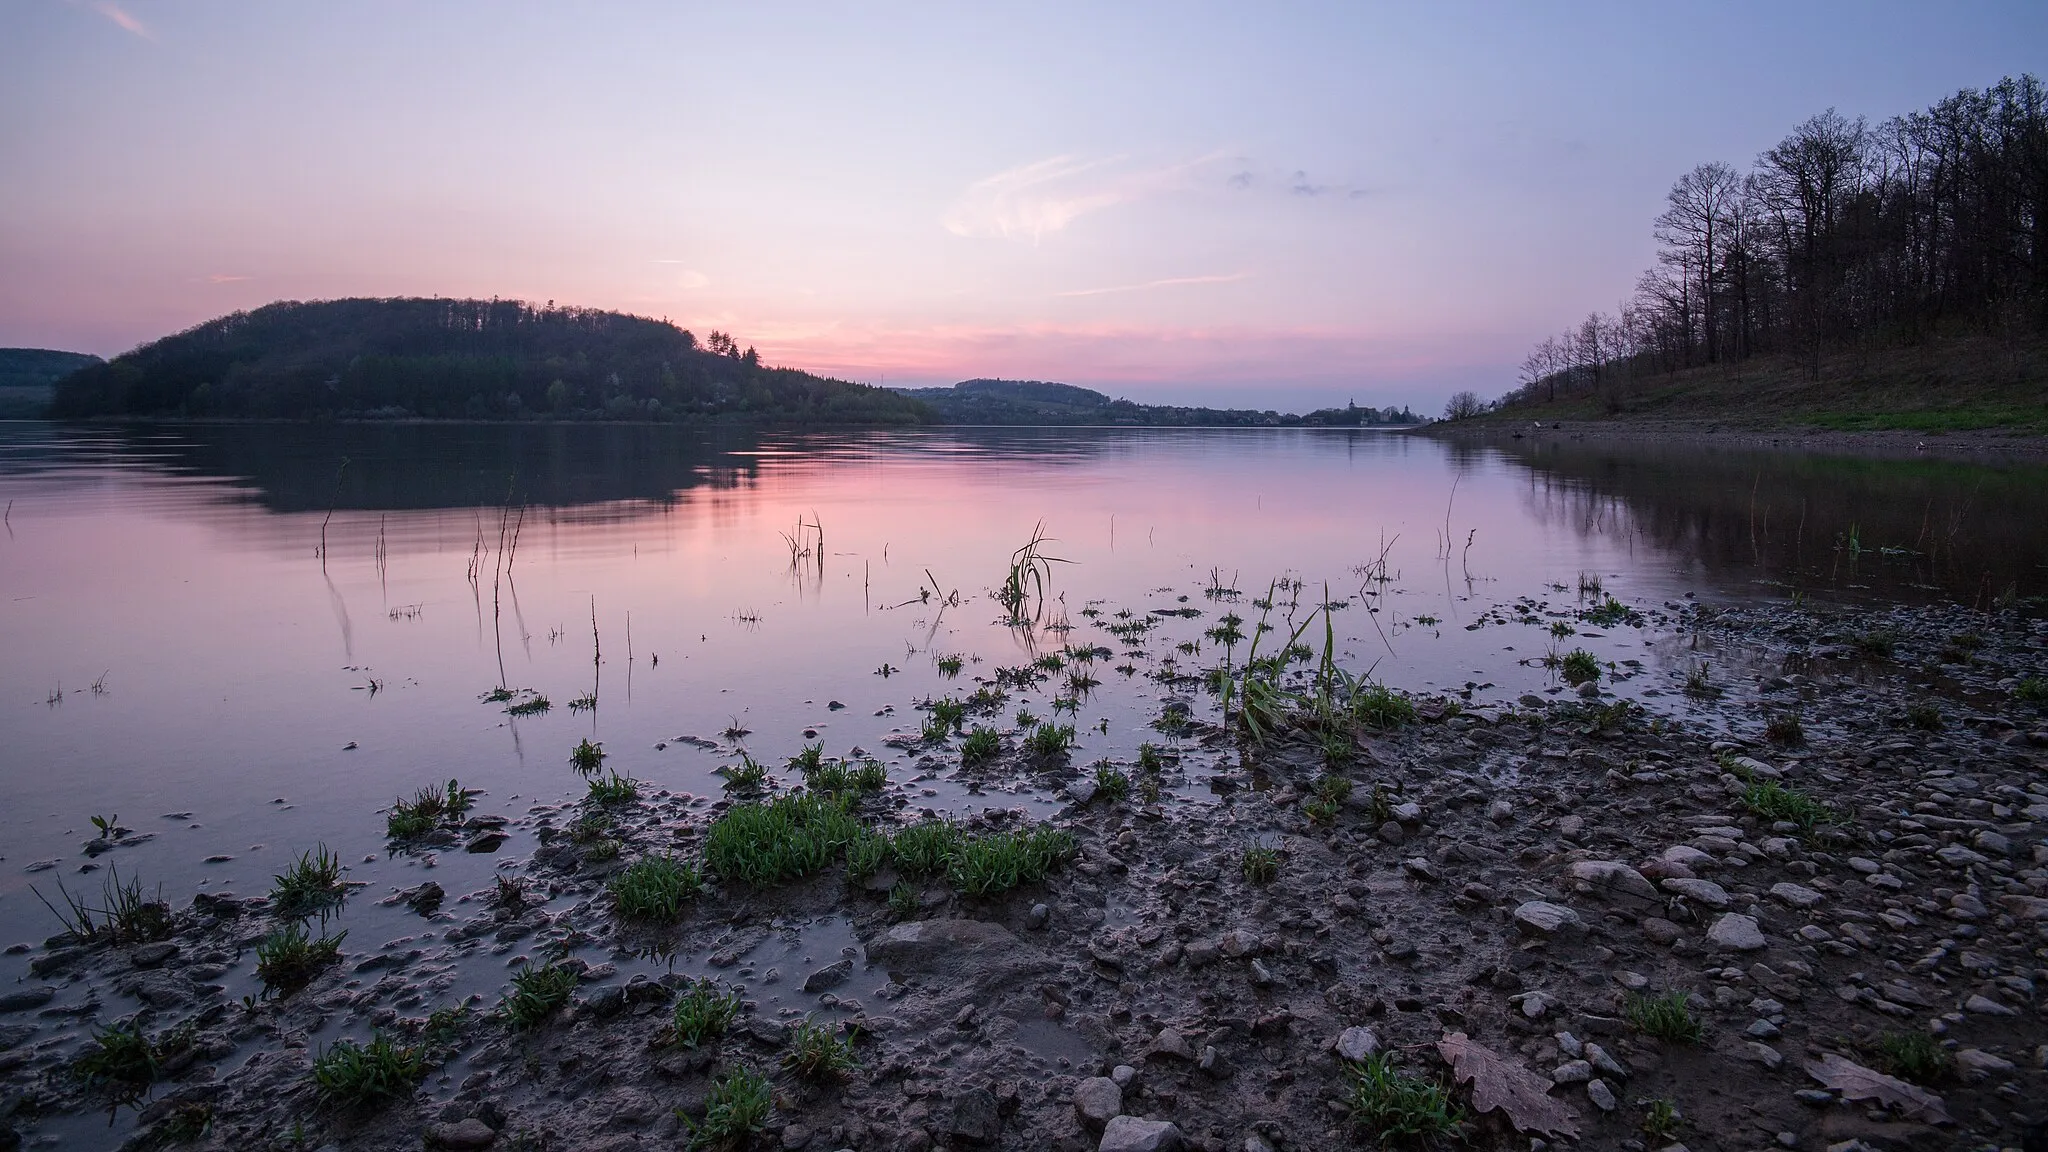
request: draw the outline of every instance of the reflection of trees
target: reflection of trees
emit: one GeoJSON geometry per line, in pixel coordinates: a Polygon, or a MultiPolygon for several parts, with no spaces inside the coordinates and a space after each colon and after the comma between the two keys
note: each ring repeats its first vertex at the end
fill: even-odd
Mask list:
{"type": "Polygon", "coordinates": [[[1527,506],[1538,519],[1579,533],[1624,538],[1636,532],[1661,549],[1714,571],[1739,569],[1800,586],[1835,588],[1859,585],[1892,591],[1937,589],[1970,602],[2015,588],[2024,596],[2048,591],[2048,534],[2048,467],[2022,464],[1981,464],[1924,458],[1880,459],[1682,446],[1544,442],[1496,449],[1506,460],[1531,470],[1527,506]]]}

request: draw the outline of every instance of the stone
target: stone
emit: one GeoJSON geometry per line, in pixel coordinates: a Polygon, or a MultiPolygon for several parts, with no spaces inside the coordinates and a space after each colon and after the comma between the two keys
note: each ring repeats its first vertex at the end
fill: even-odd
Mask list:
{"type": "Polygon", "coordinates": [[[464,852],[476,854],[493,853],[509,840],[509,835],[499,829],[486,829],[473,834],[463,845],[464,852]]]}
{"type": "Polygon", "coordinates": [[[807,993],[815,993],[827,991],[845,982],[852,974],[853,962],[850,957],[817,969],[808,975],[802,984],[802,990],[807,993]]]}
{"type": "Polygon", "coordinates": [[[1233,958],[1239,958],[1256,955],[1260,949],[1260,939],[1256,934],[1240,929],[1233,929],[1222,934],[1217,941],[1217,947],[1221,954],[1233,958]]]}
{"type": "Polygon", "coordinates": [[[1770,1070],[1776,1070],[1783,1065],[1783,1055],[1776,1049],[1757,1041],[1745,1042],[1743,1053],[1744,1058],[1761,1065],[1770,1070]]]}
{"type": "Polygon", "coordinates": [[[130,955],[130,961],[137,968],[157,968],[179,954],[180,949],[177,944],[167,941],[161,941],[142,945],[135,948],[130,955]]]}
{"type": "Polygon", "coordinates": [[[55,997],[57,988],[45,985],[26,988],[0,993],[0,1012],[18,1012],[41,1007],[49,1002],[55,997]]]}
{"type": "Polygon", "coordinates": [[[1033,905],[1028,914],[1026,923],[1028,928],[1032,930],[1040,930],[1044,928],[1049,920],[1050,911],[1048,906],[1042,902],[1033,905]]]}
{"type": "Polygon", "coordinates": [[[1693,878],[1670,878],[1662,881],[1660,886],[1667,892],[1680,896],[1704,907],[1716,910],[1727,909],[1732,903],[1732,898],[1722,886],[1710,881],[1693,878]]]}
{"type": "Polygon", "coordinates": [[[477,1150],[489,1148],[497,1137],[497,1133],[480,1119],[472,1117],[453,1123],[441,1123],[430,1126],[427,1135],[427,1143],[432,1147],[455,1150],[477,1150]]]}
{"type": "Polygon", "coordinates": [[[1779,882],[1768,891],[1771,896],[1792,907],[1803,909],[1813,908],[1824,900],[1822,893],[1802,885],[1788,882],[1779,882]]]}
{"type": "Polygon", "coordinates": [[[1670,946],[1682,936],[1682,929],[1677,923],[1660,917],[1646,917],[1641,921],[1639,926],[1648,941],[1663,946],[1670,946]]]}
{"type": "Polygon", "coordinates": [[[1963,1005],[1965,1011],[1978,1015],[2001,1016],[2009,1017],[2017,1015],[2015,1010],[1978,994],[1972,994],[1963,1005]]]}
{"type": "Polygon", "coordinates": [[[1705,940],[1714,947],[1734,951],[1755,951],[1767,947],[1767,941],[1755,918],[1745,914],[1731,913],[1719,917],[1709,929],[1705,940]]]}
{"type": "Polygon", "coordinates": [[[2015,1063],[1977,1048],[1966,1048],[1955,1053],[1955,1062],[1958,1070],[1967,1082],[1976,1083],[1995,1075],[2003,1075],[2015,1071],[2015,1063]]]}
{"type": "Polygon", "coordinates": [[[1570,1084],[1585,1083],[1593,1079],[1593,1071],[1590,1062],[1580,1059],[1567,1062],[1552,1070],[1551,1079],[1558,1084],[1570,1084]]]}
{"type": "Polygon", "coordinates": [[[1639,872],[1619,861],[1577,861],[1568,870],[1576,891],[1608,900],[1631,900],[1649,902],[1657,900],[1657,889],[1639,872]]]}
{"type": "Polygon", "coordinates": [[[1212,1079],[1220,1080],[1227,1079],[1234,1074],[1234,1067],[1223,1052],[1212,1044],[1202,1049],[1198,1063],[1199,1070],[1212,1079]]]}
{"type": "Polygon", "coordinates": [[[1115,1080],[1105,1077],[1090,1077],[1081,1081],[1075,1089],[1073,1103],[1079,1119],[1091,1131],[1101,1131],[1108,1122],[1122,1112],[1122,1090],[1115,1080]]]}
{"type": "Polygon", "coordinates": [[[1097,1152],[1179,1152],[1184,1146],[1184,1139],[1179,1129],[1171,1122],[1140,1119],[1126,1115],[1120,1115],[1109,1121],[1105,1127],[1097,1152]]]}
{"type": "Polygon", "coordinates": [[[1169,1026],[1161,1029],[1156,1035],[1147,1050],[1147,1055],[1165,1057],[1192,1062],[1196,1057],[1196,1053],[1188,1040],[1179,1030],[1169,1026]]]}
{"type": "Polygon", "coordinates": [[[1544,901],[1528,901],[1515,908],[1513,919],[1518,929],[1527,935],[1546,937],[1582,928],[1583,924],[1577,913],[1568,907],[1544,901]]]}
{"type": "Polygon", "coordinates": [[[1604,1079],[1595,1078],[1589,1081],[1586,1088],[1587,1094],[1592,1103],[1603,1112],[1612,1112],[1617,1108],[1619,1102],[1613,1090],[1604,1079]]]}
{"type": "Polygon", "coordinates": [[[990,1144],[999,1139],[1001,1132],[1001,1120],[998,1102],[993,1093],[984,1088],[976,1088],[963,1093],[954,1100],[952,1113],[947,1130],[956,1139],[975,1144],[990,1144]]]}
{"type": "Polygon", "coordinates": [[[1363,1026],[1355,1026],[1344,1029],[1332,1043],[1332,1049],[1340,1059],[1355,1063],[1362,1062],[1380,1051],[1381,1041],[1374,1029],[1363,1026]]]}

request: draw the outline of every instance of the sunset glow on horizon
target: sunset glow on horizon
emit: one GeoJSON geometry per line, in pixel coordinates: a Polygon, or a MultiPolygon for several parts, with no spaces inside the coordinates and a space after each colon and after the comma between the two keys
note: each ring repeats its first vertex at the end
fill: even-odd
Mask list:
{"type": "Polygon", "coordinates": [[[1934,21],[1912,4],[1746,5],[1700,14],[1613,5],[1038,6],[1024,9],[784,4],[748,8],[622,2],[523,9],[476,3],[306,6],[23,0],[0,13],[0,344],[112,354],[218,315],[280,299],[418,295],[503,297],[612,308],[732,334],[771,362],[875,384],[932,385],[976,377],[1059,380],[1151,402],[1299,409],[1349,400],[1436,410],[1452,389],[1505,390],[1531,342],[1623,297],[1654,253],[1650,226],[1674,177],[1705,158],[1743,165],[1801,119],[1829,107],[1878,120],[2009,74],[2048,69],[2048,9],[2025,3],[1964,4],[1934,21]]]}

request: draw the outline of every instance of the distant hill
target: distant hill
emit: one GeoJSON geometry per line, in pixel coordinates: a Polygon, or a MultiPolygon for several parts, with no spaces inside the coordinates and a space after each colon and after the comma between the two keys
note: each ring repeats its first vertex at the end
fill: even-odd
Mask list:
{"type": "Polygon", "coordinates": [[[78,369],[101,362],[99,357],[87,354],[40,349],[0,348],[0,420],[43,416],[51,400],[53,384],[62,377],[78,369]]]}
{"type": "Polygon", "coordinates": [[[281,302],[221,317],[71,373],[58,383],[51,413],[61,418],[142,416],[151,417],[570,419],[658,421],[727,419],[859,424],[929,423],[932,413],[916,400],[882,389],[762,364],[755,351],[714,330],[705,340],[666,322],[609,311],[476,299],[359,298],[319,302],[281,302]]]}
{"type": "Polygon", "coordinates": [[[1363,408],[1326,409],[1304,415],[1285,414],[1270,410],[1222,409],[1141,404],[1077,386],[1053,382],[974,379],[945,388],[909,388],[897,390],[926,404],[943,424],[1042,425],[1215,426],[1349,426],[1420,423],[1418,418],[1406,410],[1363,408]]]}

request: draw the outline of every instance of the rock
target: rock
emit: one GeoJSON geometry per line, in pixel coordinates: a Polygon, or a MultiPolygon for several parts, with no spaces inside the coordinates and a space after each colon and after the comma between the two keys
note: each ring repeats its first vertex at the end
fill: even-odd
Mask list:
{"type": "Polygon", "coordinates": [[[499,829],[488,829],[477,832],[462,845],[465,852],[478,854],[495,852],[511,837],[499,829]]]}
{"type": "Polygon", "coordinates": [[[1032,930],[1040,930],[1045,927],[1049,919],[1049,907],[1043,903],[1038,903],[1033,905],[1027,916],[1027,927],[1032,930]]]}
{"type": "Polygon", "coordinates": [[[1364,1026],[1354,1026],[1345,1029],[1332,1043],[1332,1048],[1339,1058],[1354,1063],[1362,1062],[1380,1051],[1381,1042],[1375,1030],[1364,1026]]]}
{"type": "Polygon", "coordinates": [[[1558,1084],[1567,1084],[1586,1083],[1592,1079],[1592,1067],[1589,1061],[1581,1059],[1569,1061],[1552,1070],[1551,1079],[1558,1084]]]}
{"type": "Polygon", "coordinates": [[[1642,920],[1639,926],[1647,940],[1661,946],[1669,946],[1679,939],[1683,931],[1679,925],[1672,921],[1658,917],[1647,917],[1642,920]]]}
{"type": "Polygon", "coordinates": [[[1732,903],[1732,898],[1722,886],[1710,881],[1691,878],[1670,878],[1662,881],[1661,886],[1664,890],[1687,899],[1704,907],[1716,910],[1727,909],[1732,903]]]}
{"type": "Polygon", "coordinates": [[[1105,1127],[1097,1152],[1179,1152],[1184,1146],[1183,1138],[1178,1128],[1170,1122],[1138,1119],[1127,1115],[1120,1115],[1109,1121],[1105,1127]]]}
{"type": "Polygon", "coordinates": [[[18,1012],[41,1007],[47,1004],[55,997],[57,989],[52,986],[43,985],[0,993],[0,1012],[18,1012]]]}
{"type": "Polygon", "coordinates": [[[1202,1049],[1198,1063],[1199,1070],[1213,1079],[1220,1080],[1227,1079],[1234,1073],[1235,1069],[1224,1054],[1216,1046],[1210,1045],[1202,1049]]]}
{"type": "Polygon", "coordinates": [[[177,955],[180,950],[177,944],[165,941],[140,945],[130,953],[130,961],[137,968],[153,968],[158,967],[177,955]]]}
{"type": "Polygon", "coordinates": [[[1648,902],[1657,900],[1657,890],[1640,872],[1617,861],[1579,861],[1570,866],[1569,873],[1576,891],[1608,900],[1628,900],[1648,902]]]}
{"type": "Polygon", "coordinates": [[[1255,955],[1259,952],[1261,945],[1260,939],[1256,934],[1240,929],[1233,929],[1222,934],[1216,942],[1218,950],[1225,956],[1239,958],[1255,955]]]}
{"type": "Polygon", "coordinates": [[[1390,819],[1379,826],[1376,833],[1382,841],[1391,845],[1398,845],[1404,842],[1406,835],[1400,823],[1390,819]]]}
{"type": "Polygon", "coordinates": [[[1757,1041],[1750,1041],[1745,1043],[1743,1051],[1744,1058],[1761,1065],[1767,1069],[1775,1071],[1783,1064],[1783,1055],[1776,1049],[1757,1041]]]}
{"type": "Polygon", "coordinates": [[[429,915],[438,910],[445,898],[445,890],[436,882],[428,881],[400,894],[406,906],[416,913],[422,915],[429,915]]]}
{"type": "Polygon", "coordinates": [[[481,1120],[473,1117],[453,1123],[443,1123],[432,1125],[427,1132],[427,1143],[432,1147],[457,1150],[478,1150],[488,1148],[495,1141],[497,1133],[481,1120]]]}
{"type": "Polygon", "coordinates": [[[1618,1106],[1618,1100],[1614,1092],[1604,1079],[1594,1078],[1587,1083],[1587,1094],[1592,1103],[1603,1112],[1613,1112],[1618,1106]]]}
{"type": "Polygon", "coordinates": [[[1515,925],[1526,935],[1546,937],[1582,928],[1583,924],[1576,912],[1565,906],[1543,901],[1528,901],[1517,907],[1512,915],[1515,925]]]}
{"type": "Polygon", "coordinates": [[[1730,913],[1719,917],[1709,929],[1706,935],[1707,942],[1714,947],[1735,951],[1755,951],[1767,947],[1767,941],[1755,918],[1745,914],[1730,913]]]}
{"type": "Polygon", "coordinates": [[[2009,1017],[2017,1015],[2015,1010],[1978,994],[1972,994],[1963,1005],[1965,1011],[1978,1015],[2001,1016],[2009,1017]]]}
{"type": "Polygon", "coordinates": [[[1114,1080],[1106,1077],[1091,1077],[1081,1081],[1075,1089],[1073,1101],[1078,1117],[1090,1131],[1100,1132],[1108,1122],[1122,1112],[1122,1090],[1114,1080]]]}
{"type": "Polygon", "coordinates": [[[893,926],[868,949],[869,959],[893,970],[905,970],[956,976],[968,982],[969,987],[982,988],[1013,982],[1029,972],[1051,966],[1046,956],[999,925],[968,919],[914,921],[893,926]]]}
{"type": "Polygon", "coordinates": [[[1995,1075],[2003,1075],[2015,1071],[2015,1063],[1976,1048],[1966,1048],[1955,1053],[1955,1062],[1958,1070],[1967,1082],[1976,1083],[1995,1075]]]}
{"type": "Polygon", "coordinates": [[[963,1093],[954,1100],[948,1132],[957,1139],[976,1144],[994,1143],[1001,1135],[1001,1122],[998,1103],[993,1093],[982,1087],[963,1093]]]}
{"type": "Polygon", "coordinates": [[[1817,906],[1824,898],[1820,892],[1798,884],[1787,882],[1779,882],[1768,891],[1771,896],[1794,908],[1805,909],[1817,906]]]}
{"type": "Polygon", "coordinates": [[[1147,1050],[1147,1055],[1172,1058],[1192,1062],[1196,1057],[1196,1052],[1186,1038],[1179,1030],[1169,1026],[1161,1029],[1154,1038],[1147,1050]]]}
{"type": "Polygon", "coordinates": [[[845,982],[853,972],[853,962],[851,958],[846,958],[818,969],[809,974],[803,982],[802,990],[807,993],[824,992],[845,982]]]}

